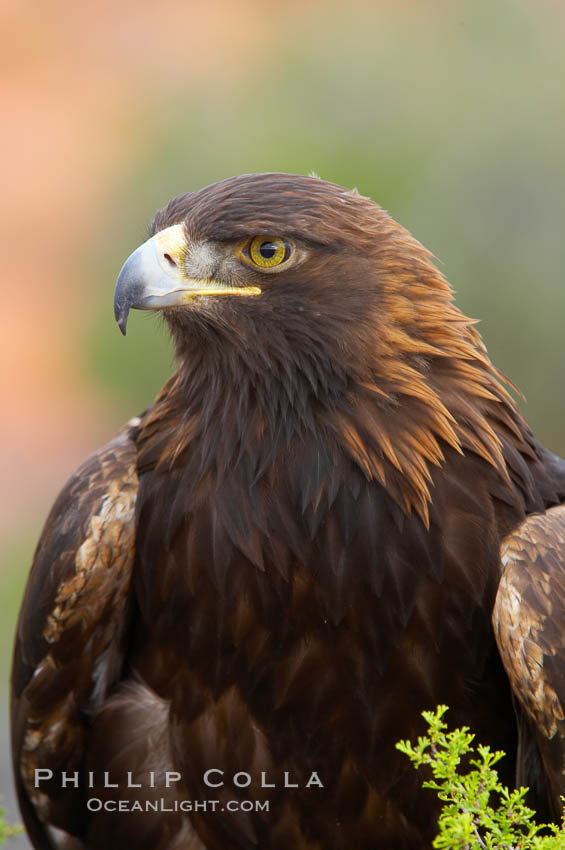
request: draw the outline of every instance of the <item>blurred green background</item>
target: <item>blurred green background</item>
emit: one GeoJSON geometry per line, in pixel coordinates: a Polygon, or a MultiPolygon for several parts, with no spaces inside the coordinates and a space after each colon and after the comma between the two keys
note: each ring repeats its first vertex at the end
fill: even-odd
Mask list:
{"type": "MultiPolygon", "coordinates": [[[[284,4],[216,2],[124,5],[118,13],[109,2],[77,9],[68,2],[56,3],[49,15],[8,11],[7,94],[13,119],[9,133],[12,202],[4,232],[9,269],[3,303],[6,350],[3,387],[8,437],[3,442],[0,602],[0,674],[5,690],[17,607],[40,526],[60,486],[80,459],[110,437],[121,422],[149,404],[171,368],[171,350],[157,316],[134,313],[124,341],[113,322],[111,306],[114,280],[123,260],[145,237],[153,212],[171,196],[236,173],[269,170],[315,173],[373,197],[435,254],[464,312],[478,319],[492,359],[526,394],[522,408],[541,441],[565,455],[565,388],[563,319],[565,311],[565,65],[563,4],[533,0],[422,0],[418,2],[291,2],[284,4]]],[[[6,779],[0,777],[0,791],[9,796],[6,779]]]]}

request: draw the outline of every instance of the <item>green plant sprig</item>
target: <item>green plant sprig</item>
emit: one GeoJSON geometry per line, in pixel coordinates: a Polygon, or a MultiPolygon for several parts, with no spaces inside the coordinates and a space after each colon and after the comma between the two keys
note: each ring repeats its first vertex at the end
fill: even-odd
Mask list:
{"type": "Polygon", "coordinates": [[[428,764],[434,779],[424,781],[422,786],[434,790],[444,805],[438,821],[438,833],[432,845],[439,850],[565,850],[565,819],[560,828],[553,824],[540,824],[535,821],[535,812],[525,804],[526,787],[510,790],[501,783],[495,766],[505,754],[501,751],[492,752],[489,747],[480,744],[473,746],[474,736],[467,726],[448,732],[444,717],[448,707],[441,705],[434,711],[424,711],[422,715],[428,724],[428,735],[419,737],[415,745],[407,740],[398,741],[397,748],[410,758],[415,768],[428,764]]]}

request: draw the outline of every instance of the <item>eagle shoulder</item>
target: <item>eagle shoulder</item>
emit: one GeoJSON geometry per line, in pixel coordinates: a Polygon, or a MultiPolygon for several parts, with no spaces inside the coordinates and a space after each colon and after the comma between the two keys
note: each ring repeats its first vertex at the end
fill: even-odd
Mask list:
{"type": "MultiPolygon", "coordinates": [[[[519,527],[504,539],[501,547],[502,575],[493,611],[493,625],[500,654],[513,690],[534,734],[549,784],[555,813],[560,812],[560,796],[565,793],[565,504],[526,518],[519,527]]],[[[528,768],[521,770],[518,764],[518,772],[525,776],[528,768]]]]}
{"type": "Polygon", "coordinates": [[[86,460],[65,485],[49,514],[37,547],[24,597],[17,630],[12,677],[12,747],[16,784],[26,826],[40,846],[52,846],[45,833],[47,823],[75,833],[78,790],[44,782],[37,789],[35,771],[54,767],[69,771],[79,768],[85,751],[88,717],[98,710],[121,675],[130,608],[129,592],[135,545],[135,506],[137,487],[135,436],[137,421],[133,420],[113,441],[86,460]]]}

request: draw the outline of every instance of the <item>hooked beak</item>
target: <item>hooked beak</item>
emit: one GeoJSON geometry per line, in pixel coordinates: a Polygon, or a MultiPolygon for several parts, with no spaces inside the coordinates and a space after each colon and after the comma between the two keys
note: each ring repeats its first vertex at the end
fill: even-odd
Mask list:
{"type": "Polygon", "coordinates": [[[119,274],[114,292],[114,316],[121,331],[125,336],[128,317],[130,309],[154,310],[188,304],[195,295],[261,295],[261,289],[255,286],[235,287],[211,278],[190,278],[186,271],[187,245],[182,224],[177,224],[160,231],[135,250],[126,261],[119,274]]]}

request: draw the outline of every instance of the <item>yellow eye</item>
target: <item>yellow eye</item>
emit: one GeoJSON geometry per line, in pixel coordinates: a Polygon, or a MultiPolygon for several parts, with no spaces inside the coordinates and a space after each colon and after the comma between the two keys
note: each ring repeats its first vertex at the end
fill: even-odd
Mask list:
{"type": "Polygon", "coordinates": [[[273,269],[287,262],[291,257],[294,252],[294,246],[288,241],[279,237],[261,236],[257,236],[246,242],[240,249],[238,253],[243,260],[264,270],[273,269]]]}

